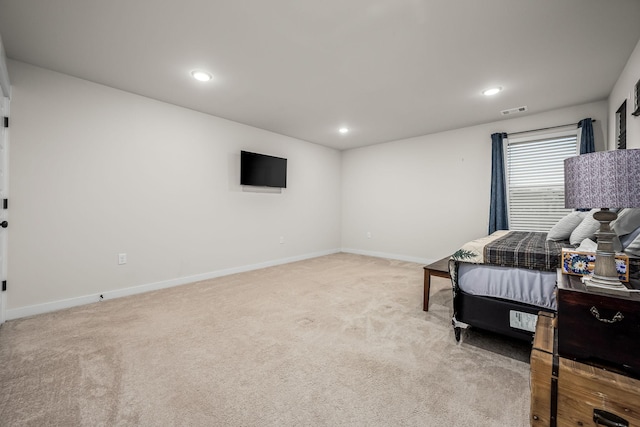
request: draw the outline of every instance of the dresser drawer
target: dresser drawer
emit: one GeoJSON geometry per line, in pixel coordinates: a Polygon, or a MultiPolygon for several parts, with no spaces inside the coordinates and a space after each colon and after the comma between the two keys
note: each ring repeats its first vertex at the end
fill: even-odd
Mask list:
{"type": "MultiPolygon", "coordinates": [[[[640,296],[622,297],[586,292],[576,287],[570,288],[559,283],[558,298],[558,354],[562,357],[574,359],[579,361],[607,366],[626,372],[635,377],[640,379],[640,296]]],[[[569,279],[565,276],[564,285],[571,284],[577,279],[569,279]]]]}
{"type": "MultiPolygon", "coordinates": [[[[619,422],[621,426],[640,426],[640,381],[608,371],[560,357],[559,365],[557,415],[559,427],[594,426],[594,410],[604,418],[611,419],[617,417],[627,423],[619,422]]],[[[617,425],[602,422],[598,425],[617,425]]]]}

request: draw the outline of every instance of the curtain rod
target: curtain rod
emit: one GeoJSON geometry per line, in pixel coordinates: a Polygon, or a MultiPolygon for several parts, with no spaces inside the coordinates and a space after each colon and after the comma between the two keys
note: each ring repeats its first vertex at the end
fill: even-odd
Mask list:
{"type": "MultiPolygon", "coordinates": [[[[559,128],[566,127],[574,125],[577,126],[577,124],[573,123],[568,124],[555,126],[536,129],[523,131],[515,132],[511,133],[507,133],[508,136],[526,133],[548,130],[559,128]]],[[[592,124],[596,122],[596,120],[592,120],[592,124]]]]}

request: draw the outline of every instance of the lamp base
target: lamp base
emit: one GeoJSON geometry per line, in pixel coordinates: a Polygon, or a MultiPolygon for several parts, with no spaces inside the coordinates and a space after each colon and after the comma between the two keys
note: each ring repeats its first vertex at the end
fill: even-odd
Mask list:
{"type": "Polygon", "coordinates": [[[588,291],[598,293],[621,296],[629,296],[631,292],[621,282],[617,280],[604,277],[599,277],[594,275],[594,276],[584,279],[584,283],[588,291]]]}
{"type": "Polygon", "coordinates": [[[608,208],[603,208],[599,211],[593,214],[593,218],[600,223],[600,227],[596,234],[597,238],[597,246],[595,260],[594,272],[593,276],[584,280],[587,290],[594,292],[615,295],[630,295],[629,291],[619,280],[615,262],[615,252],[613,246],[613,240],[617,234],[610,228],[610,223],[617,219],[617,213],[609,210],[608,208]]]}

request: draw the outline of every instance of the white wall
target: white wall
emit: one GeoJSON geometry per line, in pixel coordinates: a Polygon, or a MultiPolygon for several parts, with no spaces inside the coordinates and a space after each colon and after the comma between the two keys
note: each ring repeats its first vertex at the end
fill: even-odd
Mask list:
{"type": "Polygon", "coordinates": [[[343,152],[342,171],[342,243],[344,251],[379,255],[422,262],[429,262],[450,254],[467,241],[487,234],[489,210],[491,159],[491,134],[495,132],[515,132],[571,123],[590,117],[597,120],[594,126],[597,151],[605,148],[604,138],[607,128],[607,102],[603,101],[539,114],[351,150],[343,152]]]}
{"type": "Polygon", "coordinates": [[[611,125],[608,133],[609,149],[615,149],[617,144],[615,136],[616,128],[615,123],[615,118],[616,112],[625,100],[627,100],[627,148],[640,148],[640,116],[634,116],[630,114],[635,110],[634,99],[634,89],[636,84],[640,79],[640,42],[639,40],[623,71],[619,77],[609,97],[609,118],[611,125]]]}
{"type": "MultiPolygon", "coordinates": [[[[8,319],[97,300],[99,294],[111,297],[337,251],[341,247],[347,251],[426,262],[448,255],[465,242],[486,234],[488,219],[491,132],[512,132],[576,122],[585,117],[595,118],[596,145],[603,148],[610,110],[604,101],[384,144],[340,152],[10,60],[9,69],[12,81],[11,156],[11,219],[9,261],[8,319]],[[244,193],[238,183],[239,152],[243,149],[289,158],[289,188],[281,194],[244,193]],[[117,266],[117,253],[127,252],[128,264],[117,266]]],[[[637,64],[638,48],[632,58],[637,64]]]]}
{"type": "Polygon", "coordinates": [[[8,318],[12,318],[96,300],[98,295],[113,296],[129,293],[132,287],[143,290],[183,283],[190,280],[337,251],[340,247],[341,155],[339,151],[232,122],[10,60],[8,69],[12,80],[11,155],[10,161],[11,213],[8,304],[8,318]],[[242,149],[288,158],[288,188],[281,194],[244,193],[239,184],[239,156],[242,149]],[[117,266],[117,253],[128,253],[128,264],[117,266]]]}

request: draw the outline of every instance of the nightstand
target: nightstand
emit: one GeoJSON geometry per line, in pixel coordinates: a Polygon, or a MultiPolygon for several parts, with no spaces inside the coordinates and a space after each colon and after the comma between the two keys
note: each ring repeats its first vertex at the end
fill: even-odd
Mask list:
{"type": "MultiPolygon", "coordinates": [[[[640,380],[640,293],[634,293],[628,296],[611,295],[589,292],[581,280],[581,276],[561,275],[558,281],[557,308],[558,316],[558,353],[562,357],[621,371],[640,380]]],[[[640,284],[634,280],[626,284],[628,288],[639,289],[640,284]]]]}

